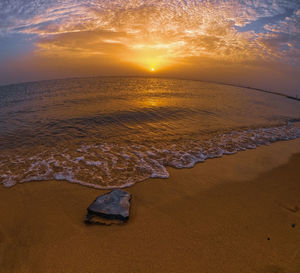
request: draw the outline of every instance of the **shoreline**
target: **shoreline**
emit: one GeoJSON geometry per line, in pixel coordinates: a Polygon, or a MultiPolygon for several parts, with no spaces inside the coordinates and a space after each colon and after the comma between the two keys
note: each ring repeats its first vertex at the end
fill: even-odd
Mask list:
{"type": "MultiPolygon", "coordinates": [[[[33,166],[39,165],[43,158],[37,158],[35,162],[31,162],[31,167],[20,165],[23,172],[11,176],[10,167],[13,173],[20,168],[16,164],[13,169],[10,165],[7,173],[2,174],[2,185],[7,188],[13,187],[18,184],[49,181],[53,180],[62,181],[66,181],[73,184],[77,184],[88,187],[101,190],[110,190],[118,188],[128,188],[133,186],[137,183],[143,182],[149,179],[165,179],[170,177],[169,169],[190,169],[210,159],[218,158],[229,155],[233,155],[247,150],[256,149],[262,146],[268,146],[278,142],[295,140],[300,137],[300,122],[296,119],[291,127],[288,123],[280,125],[268,127],[261,127],[238,131],[224,132],[223,134],[215,135],[199,144],[193,143],[192,151],[184,148],[187,153],[183,156],[176,154],[178,150],[174,151],[170,150],[163,156],[167,157],[169,152],[172,155],[168,162],[161,162],[161,155],[157,154],[158,158],[155,158],[155,164],[147,163],[141,166],[140,162],[148,158],[152,162],[151,155],[147,157],[149,147],[151,152],[151,147],[142,146],[144,149],[142,159],[134,161],[132,166],[139,165],[141,168],[150,168],[150,172],[142,180],[135,177],[135,173],[136,169],[127,175],[128,179],[122,180],[123,184],[117,183],[107,184],[106,181],[89,181],[89,177],[85,177],[85,179],[81,180],[76,179],[76,172],[66,175],[61,172],[57,172],[49,164],[53,163],[53,153],[51,158],[46,159],[46,167],[52,175],[40,176],[38,171],[27,178],[18,181],[19,176],[31,171],[33,166]],[[231,143],[232,138],[236,139],[231,143]],[[246,138],[248,143],[244,143],[246,138]],[[285,137],[281,136],[285,133],[285,137]]],[[[95,165],[99,164],[98,158],[94,161],[85,160],[81,153],[80,157],[74,157],[72,163],[82,161],[87,165],[95,165]]],[[[109,178],[115,177],[115,181],[112,178],[112,183],[120,180],[118,175],[112,176],[109,173],[109,178]]],[[[129,154],[135,154],[131,146],[127,146],[129,154]]],[[[113,145],[104,142],[104,145],[110,145],[113,149],[113,145]]],[[[5,162],[10,162],[11,158],[7,158],[5,162]]],[[[25,158],[22,162],[26,162],[29,160],[25,158]]],[[[100,147],[100,152],[104,151],[100,147]]],[[[94,149],[99,148],[95,145],[94,149]]],[[[88,170],[84,170],[86,174],[88,170]]],[[[180,146],[179,153],[181,153],[180,146]]]]}
{"type": "Polygon", "coordinates": [[[197,165],[191,169],[176,169],[168,168],[170,179],[149,179],[125,189],[133,195],[129,222],[121,226],[87,226],[83,223],[87,207],[97,196],[107,191],[90,188],[61,181],[33,182],[15,185],[11,188],[0,187],[0,197],[2,201],[0,229],[0,264],[1,272],[33,273],[38,272],[79,272],[83,273],[108,272],[223,272],[233,273],[274,272],[296,273],[300,271],[300,199],[299,165],[300,161],[300,139],[270,144],[232,155],[211,159],[197,165]]]}

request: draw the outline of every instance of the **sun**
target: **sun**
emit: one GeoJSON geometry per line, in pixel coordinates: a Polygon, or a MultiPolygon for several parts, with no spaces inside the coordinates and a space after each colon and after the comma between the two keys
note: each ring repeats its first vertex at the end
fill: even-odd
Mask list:
{"type": "Polygon", "coordinates": [[[152,67],[151,70],[153,73],[155,70],[155,68],[152,67]]]}

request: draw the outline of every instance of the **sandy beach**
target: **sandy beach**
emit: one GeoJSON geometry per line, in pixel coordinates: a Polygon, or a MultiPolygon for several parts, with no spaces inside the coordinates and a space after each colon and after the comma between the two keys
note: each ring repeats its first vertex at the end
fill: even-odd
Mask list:
{"type": "Polygon", "coordinates": [[[57,1],[35,0],[0,0],[0,273],[300,273],[300,0],[218,1],[122,0],[65,0],[57,1]]]}
{"type": "Polygon", "coordinates": [[[73,273],[120,272],[124,273],[143,272],[184,272],[235,273],[272,272],[296,273],[300,271],[300,145],[300,139],[292,141],[281,142],[217,159],[208,160],[191,169],[178,170],[170,169],[170,179],[148,180],[126,189],[133,194],[130,220],[127,224],[111,226],[85,225],[84,220],[87,207],[97,196],[105,192],[61,181],[34,182],[15,186],[11,188],[0,188],[1,205],[0,210],[0,273],[35,273],[73,273]]]}

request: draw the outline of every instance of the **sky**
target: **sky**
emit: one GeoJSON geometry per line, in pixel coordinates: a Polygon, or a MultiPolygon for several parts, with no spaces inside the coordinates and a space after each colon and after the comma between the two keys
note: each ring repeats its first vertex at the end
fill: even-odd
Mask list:
{"type": "Polygon", "coordinates": [[[193,0],[60,0],[0,0],[0,84],[69,77],[118,75],[157,76],[177,77],[247,85],[292,94],[300,94],[300,0],[215,0],[211,1],[193,0]]]}

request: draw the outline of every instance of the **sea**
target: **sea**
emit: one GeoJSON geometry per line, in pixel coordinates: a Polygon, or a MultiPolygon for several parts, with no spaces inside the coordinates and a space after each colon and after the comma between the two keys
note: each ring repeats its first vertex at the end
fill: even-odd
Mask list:
{"type": "Polygon", "coordinates": [[[232,154],[263,145],[269,145],[274,142],[291,140],[300,137],[300,130],[295,125],[295,121],[300,121],[300,102],[285,97],[240,87],[206,82],[176,79],[132,77],[92,77],[55,80],[0,86],[0,183],[7,188],[20,183],[29,183],[33,181],[60,180],[101,189],[122,188],[150,178],[169,178],[168,167],[179,168],[192,168],[198,163],[202,163],[206,160],[232,154]]]}

